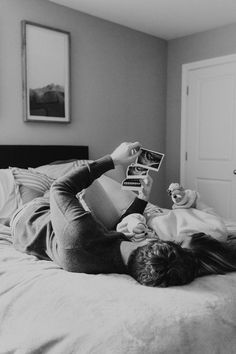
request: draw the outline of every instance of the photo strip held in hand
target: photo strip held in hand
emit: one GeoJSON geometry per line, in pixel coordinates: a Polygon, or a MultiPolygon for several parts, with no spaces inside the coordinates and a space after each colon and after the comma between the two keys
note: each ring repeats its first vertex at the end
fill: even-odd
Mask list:
{"type": "Polygon", "coordinates": [[[147,177],[150,170],[157,172],[159,171],[160,167],[165,155],[163,153],[157,152],[147,149],[141,148],[141,153],[137,158],[134,164],[128,165],[126,173],[126,178],[122,182],[122,189],[125,190],[141,191],[142,187],[141,179],[145,179],[147,177]]]}

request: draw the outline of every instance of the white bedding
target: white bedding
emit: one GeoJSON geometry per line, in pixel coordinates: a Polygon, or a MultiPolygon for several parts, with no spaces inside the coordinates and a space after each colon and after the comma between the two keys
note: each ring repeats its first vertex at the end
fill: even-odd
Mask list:
{"type": "Polygon", "coordinates": [[[235,354],[236,350],[236,273],[200,278],[187,286],[167,288],[150,288],[139,285],[131,277],[123,275],[91,275],[71,273],[62,270],[52,262],[41,261],[32,256],[17,252],[11,244],[11,239],[8,227],[0,226],[0,354],[13,354],[52,353],[59,354],[147,354],[152,353],[179,354],[235,354]]]}

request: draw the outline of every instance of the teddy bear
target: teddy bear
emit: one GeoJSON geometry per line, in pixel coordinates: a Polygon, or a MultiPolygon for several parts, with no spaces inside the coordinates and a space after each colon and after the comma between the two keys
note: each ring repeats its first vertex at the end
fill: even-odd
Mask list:
{"type": "Polygon", "coordinates": [[[199,196],[197,192],[193,190],[188,189],[184,189],[179,183],[171,183],[168,188],[167,191],[171,198],[174,204],[172,206],[173,209],[182,208],[195,208],[196,206],[196,202],[199,196]]]}

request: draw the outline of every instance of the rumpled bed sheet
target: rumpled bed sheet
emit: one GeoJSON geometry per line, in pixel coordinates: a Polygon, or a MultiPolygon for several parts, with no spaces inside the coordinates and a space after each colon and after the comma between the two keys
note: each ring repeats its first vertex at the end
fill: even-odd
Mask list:
{"type": "Polygon", "coordinates": [[[62,270],[52,262],[38,260],[33,256],[20,253],[13,248],[9,228],[5,226],[0,226],[0,354],[37,354],[41,353],[64,354],[147,354],[152,353],[185,354],[235,354],[236,350],[236,273],[199,278],[187,286],[167,288],[151,288],[140,285],[130,277],[125,275],[91,275],[71,273],[62,270]]]}

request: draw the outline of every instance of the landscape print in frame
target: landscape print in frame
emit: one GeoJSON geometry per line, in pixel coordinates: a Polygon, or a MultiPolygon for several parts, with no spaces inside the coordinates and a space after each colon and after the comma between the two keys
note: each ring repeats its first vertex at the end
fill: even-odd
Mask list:
{"type": "Polygon", "coordinates": [[[23,107],[24,121],[29,122],[49,122],[70,123],[70,33],[65,31],[27,21],[22,21],[22,61],[23,83],[23,107]]]}

